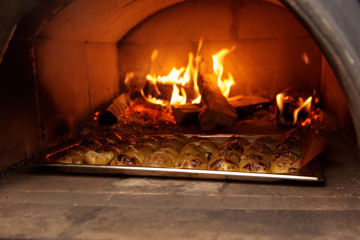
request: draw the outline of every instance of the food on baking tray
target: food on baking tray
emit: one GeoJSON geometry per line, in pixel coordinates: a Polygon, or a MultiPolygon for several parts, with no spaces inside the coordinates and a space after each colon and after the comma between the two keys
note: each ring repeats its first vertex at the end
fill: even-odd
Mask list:
{"type": "Polygon", "coordinates": [[[288,173],[292,171],[297,171],[297,169],[291,167],[293,164],[301,159],[303,153],[304,143],[305,138],[307,133],[306,128],[299,128],[295,130],[280,144],[275,153],[273,162],[271,168],[271,173],[288,173]]]}
{"type": "Polygon", "coordinates": [[[144,161],[147,156],[151,153],[159,146],[159,141],[156,139],[151,137],[149,138],[144,138],[137,142],[139,143],[129,145],[129,147],[127,151],[122,154],[118,155],[118,157],[112,161],[110,165],[129,166],[142,166],[144,161]]]}
{"type": "Polygon", "coordinates": [[[86,147],[88,149],[94,150],[102,146],[102,144],[98,141],[94,139],[88,138],[85,139],[80,141],[79,144],[80,145],[86,147]]]}
{"type": "MultiPolygon", "coordinates": [[[[210,157],[211,154],[215,151],[216,147],[216,145],[208,139],[201,139],[203,140],[196,141],[188,144],[184,147],[182,148],[180,153],[178,157],[175,162],[175,167],[180,168],[203,169],[207,169],[208,167],[208,161],[210,157]]],[[[195,138],[194,138],[191,140],[199,140],[195,138]]]]}
{"type": "Polygon", "coordinates": [[[67,164],[84,164],[84,156],[89,149],[81,145],[74,145],[60,150],[53,153],[49,154],[45,157],[47,161],[51,162],[55,162],[67,164]]]}
{"type": "MultiPolygon", "coordinates": [[[[47,162],[55,162],[65,164],[82,164],[101,165],[147,167],[152,167],[211,170],[236,171],[263,173],[287,173],[299,170],[303,165],[304,145],[308,138],[309,134],[306,128],[298,128],[286,135],[286,137],[280,142],[280,136],[273,137],[269,136],[260,136],[250,143],[247,138],[234,136],[227,138],[224,142],[223,137],[181,136],[146,136],[137,138],[133,136],[120,136],[114,132],[103,133],[93,137],[89,137],[82,140],[75,144],[63,149],[52,153],[46,156],[47,162]]],[[[311,153],[311,159],[316,155],[311,153]]]]}
{"type": "Polygon", "coordinates": [[[241,156],[243,155],[244,149],[249,143],[245,138],[239,137],[232,137],[228,139],[212,154],[209,164],[209,169],[214,170],[228,170],[235,171],[239,169],[239,164],[241,156]]]}
{"type": "Polygon", "coordinates": [[[90,150],[85,153],[84,156],[86,163],[90,164],[101,165],[108,165],[110,162],[118,157],[120,153],[120,150],[119,150],[113,146],[109,145],[102,145],[94,150],[90,150]]]}
{"type": "Polygon", "coordinates": [[[168,144],[161,146],[159,149],[154,152],[150,153],[145,159],[143,166],[152,167],[171,167],[173,166],[174,160],[178,154],[178,152],[174,146],[169,144],[168,144]]]}
{"type": "Polygon", "coordinates": [[[183,138],[177,137],[168,137],[163,140],[164,144],[171,144],[173,146],[179,151],[186,145],[186,143],[183,138]]]}
{"type": "Polygon", "coordinates": [[[146,158],[144,162],[143,166],[152,167],[173,167],[176,158],[179,154],[179,150],[185,145],[184,141],[179,138],[175,137],[169,137],[171,138],[163,139],[163,142],[155,152],[149,154],[146,158]]]}
{"type": "Polygon", "coordinates": [[[251,172],[268,173],[270,170],[273,155],[275,151],[278,144],[277,140],[271,137],[267,136],[268,137],[259,137],[245,149],[244,153],[241,157],[239,166],[241,171],[251,172]]]}

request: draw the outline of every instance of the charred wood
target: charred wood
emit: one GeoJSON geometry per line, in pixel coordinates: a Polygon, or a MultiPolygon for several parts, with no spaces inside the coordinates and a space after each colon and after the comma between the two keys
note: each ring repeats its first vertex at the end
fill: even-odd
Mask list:
{"type": "Polygon", "coordinates": [[[231,106],[227,100],[222,94],[217,84],[217,81],[214,75],[208,74],[202,74],[199,78],[199,84],[200,90],[202,97],[204,106],[205,106],[199,115],[199,120],[202,131],[209,131],[213,130],[216,126],[231,126],[237,121],[238,117],[236,112],[233,106],[231,106]]]}
{"type": "Polygon", "coordinates": [[[267,110],[272,104],[272,100],[261,96],[252,95],[248,96],[241,95],[237,95],[228,99],[229,104],[232,105],[235,109],[239,118],[241,118],[254,113],[261,110],[267,110]]]}
{"type": "Polygon", "coordinates": [[[198,118],[200,111],[201,113],[201,107],[198,105],[190,104],[186,104],[184,105],[172,105],[172,113],[175,120],[177,124],[182,124],[184,125],[189,124],[198,123],[198,118]]]}
{"type": "Polygon", "coordinates": [[[113,102],[109,105],[107,109],[99,115],[97,120],[100,124],[105,125],[112,125],[116,123],[124,116],[126,108],[128,108],[129,107],[130,99],[129,95],[127,93],[123,93],[113,100],[113,102]]]}

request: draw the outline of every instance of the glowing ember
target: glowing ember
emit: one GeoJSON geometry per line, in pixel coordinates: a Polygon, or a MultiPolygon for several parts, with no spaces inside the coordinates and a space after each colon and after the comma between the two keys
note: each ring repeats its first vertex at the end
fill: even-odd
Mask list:
{"type": "Polygon", "coordinates": [[[324,120],[323,121],[324,116],[321,113],[320,109],[315,109],[317,110],[311,111],[311,112],[307,118],[303,121],[301,122],[301,126],[308,126],[315,122],[323,122],[324,120]]]}
{"type": "Polygon", "coordinates": [[[97,121],[99,117],[100,113],[98,110],[95,114],[96,115],[92,118],[96,121],[97,121]]]}
{"type": "MultiPolygon", "coordinates": [[[[201,60],[201,56],[200,54],[202,46],[202,40],[200,40],[195,58],[192,52],[189,53],[188,62],[186,67],[182,67],[178,69],[174,67],[166,76],[155,75],[153,69],[154,62],[158,55],[158,50],[154,50],[151,57],[152,64],[150,73],[146,75],[146,79],[153,85],[157,95],[161,95],[157,85],[159,83],[172,85],[173,87],[172,96],[170,102],[156,98],[150,95],[147,96],[142,92],[144,99],[155,104],[165,105],[170,103],[172,105],[183,105],[187,103],[198,104],[201,102],[201,96],[198,84],[199,68],[201,60]],[[191,95],[186,92],[185,88],[191,91],[191,95]],[[188,99],[190,95],[192,99],[188,99]]],[[[227,79],[222,79],[223,73],[224,72],[223,61],[226,55],[231,52],[234,48],[230,49],[223,49],[214,55],[212,55],[214,75],[216,76],[219,88],[225,97],[229,96],[231,86],[235,84],[232,76],[229,72],[227,79]]]]}
{"type": "MultiPolygon", "coordinates": [[[[304,100],[304,98],[300,97],[296,99],[294,97],[287,95],[284,93],[279,93],[276,97],[277,111],[278,109],[277,116],[277,117],[279,124],[286,126],[295,126],[298,121],[300,111],[305,111],[309,116],[311,112],[311,110],[312,97],[311,96],[304,100]]],[[[305,125],[308,123],[300,123],[305,125]]],[[[304,122],[308,121],[306,119],[304,122]]]]}
{"type": "Polygon", "coordinates": [[[162,126],[162,127],[174,124],[176,123],[170,109],[156,105],[148,103],[148,102],[141,99],[142,98],[138,98],[129,103],[129,107],[125,109],[124,117],[120,121],[120,125],[124,125],[133,124],[138,127],[139,125],[143,127],[155,128],[156,129],[162,126]]]}

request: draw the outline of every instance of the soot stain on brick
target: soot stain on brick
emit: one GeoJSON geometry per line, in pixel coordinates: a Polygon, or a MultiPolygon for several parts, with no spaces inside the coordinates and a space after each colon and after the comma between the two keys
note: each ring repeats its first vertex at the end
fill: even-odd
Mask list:
{"type": "Polygon", "coordinates": [[[124,8],[138,1],[136,0],[132,0],[134,1],[131,1],[122,6],[124,8]]]}
{"type": "Polygon", "coordinates": [[[239,39],[238,33],[240,28],[240,19],[242,6],[242,2],[237,1],[233,1],[230,5],[230,9],[232,18],[231,23],[229,30],[230,31],[229,33],[232,39],[237,40],[239,39]]]}

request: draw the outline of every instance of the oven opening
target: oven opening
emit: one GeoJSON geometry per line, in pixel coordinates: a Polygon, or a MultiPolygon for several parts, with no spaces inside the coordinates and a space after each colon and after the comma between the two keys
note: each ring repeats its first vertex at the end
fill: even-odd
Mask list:
{"type": "MultiPolygon", "coordinates": [[[[31,118],[24,121],[21,115],[27,114],[15,110],[11,93],[4,93],[5,102],[11,102],[6,109],[11,114],[13,125],[20,126],[19,131],[14,130],[14,146],[22,145],[23,151],[20,155],[35,156],[40,152],[66,142],[100,132],[113,131],[122,134],[144,135],[149,134],[283,134],[299,127],[316,126],[317,130],[330,132],[340,126],[343,132],[350,132],[354,128],[345,98],[334,74],[322,52],[310,34],[286,7],[277,1],[188,1],[168,6],[151,6],[156,9],[148,9],[145,3],[130,5],[134,12],[139,11],[138,18],[126,14],[120,17],[110,12],[107,18],[100,14],[97,22],[88,15],[97,8],[96,4],[87,6],[82,14],[75,14],[76,9],[83,7],[82,3],[77,1],[63,9],[45,25],[39,25],[35,37],[30,39],[25,37],[32,34],[24,27],[29,27],[27,22],[20,24],[2,64],[4,76],[10,77],[16,76],[33,82],[30,88],[21,88],[30,100],[31,118]],[[26,52],[23,64],[28,70],[23,73],[17,72],[17,60],[7,56],[16,56],[21,48],[26,52]],[[146,9],[151,12],[142,13],[139,9],[146,9]]],[[[17,88],[8,81],[9,88],[17,88]]]]}
{"type": "Polygon", "coordinates": [[[4,14],[19,13],[25,9],[10,10],[13,3],[34,4],[27,14],[13,18],[14,24],[8,28],[8,45],[4,47],[0,31],[0,82],[0,153],[0,238],[125,239],[240,239],[304,239],[320,238],[329,239],[357,239],[359,235],[359,154],[355,136],[360,137],[359,28],[360,5],[358,0],[280,0],[56,0],[0,1],[0,29],[4,14]]]}
{"type": "Polygon", "coordinates": [[[310,35],[284,6],[274,1],[245,1],[240,4],[235,1],[198,1],[179,4],[151,16],[135,27],[117,43],[121,81],[121,92],[107,108],[96,111],[94,119],[103,125],[115,125],[123,131],[142,128],[146,132],[152,131],[195,133],[269,133],[301,125],[307,125],[316,120],[323,119],[325,102],[332,100],[326,94],[330,88],[337,88],[335,78],[322,53],[310,35]],[[131,126],[135,122],[143,122],[138,126],[131,126]]]}

